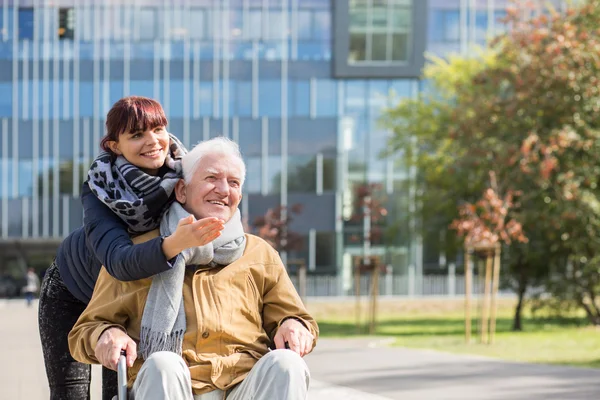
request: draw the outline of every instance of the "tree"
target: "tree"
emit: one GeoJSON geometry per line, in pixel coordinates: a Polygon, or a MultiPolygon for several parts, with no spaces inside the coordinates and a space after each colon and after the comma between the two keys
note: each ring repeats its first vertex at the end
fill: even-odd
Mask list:
{"type": "Polygon", "coordinates": [[[592,323],[600,323],[596,300],[600,285],[598,281],[598,259],[600,246],[600,207],[597,177],[600,170],[600,133],[596,116],[600,108],[599,76],[600,60],[597,56],[600,49],[600,2],[591,0],[562,14],[552,9],[532,19],[515,7],[508,7],[506,22],[509,29],[473,58],[453,56],[446,60],[433,57],[423,73],[431,81],[433,90],[415,99],[404,101],[384,115],[383,124],[395,131],[390,143],[392,151],[403,151],[407,162],[418,166],[423,222],[438,214],[438,223],[443,227],[458,216],[457,204],[474,203],[485,188],[489,171],[495,171],[499,193],[520,193],[517,205],[509,211],[509,217],[520,223],[525,233],[537,245],[524,248],[522,244],[511,244],[507,250],[512,280],[518,282],[519,291],[542,275],[551,277],[547,287],[557,296],[584,309],[592,323]]]}
{"type": "Polygon", "coordinates": [[[299,250],[303,244],[303,237],[298,233],[290,230],[290,225],[293,220],[293,215],[299,215],[303,207],[299,204],[295,204],[290,207],[280,206],[268,209],[264,216],[258,217],[254,220],[253,226],[256,231],[258,236],[264,239],[278,251],[287,251],[299,250]]]}

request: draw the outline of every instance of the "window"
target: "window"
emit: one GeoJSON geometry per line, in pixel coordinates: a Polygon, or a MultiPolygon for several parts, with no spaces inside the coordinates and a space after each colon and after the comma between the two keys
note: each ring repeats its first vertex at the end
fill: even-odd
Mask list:
{"type": "Polygon", "coordinates": [[[20,8],[18,16],[18,35],[19,39],[24,40],[32,40],[34,37],[34,8],[20,8]]]}
{"type": "Polygon", "coordinates": [[[59,39],[74,39],[75,17],[73,8],[59,8],[59,24],[58,33],[59,39]]]}
{"type": "Polygon", "coordinates": [[[350,2],[349,14],[350,18],[350,37],[348,57],[348,62],[352,64],[357,63],[386,62],[408,62],[408,51],[412,19],[410,15],[412,7],[411,1],[389,1],[373,3],[358,1],[350,2]]]}
{"type": "Polygon", "coordinates": [[[334,74],[336,78],[346,78],[371,77],[375,78],[410,77],[419,77],[424,61],[425,39],[427,16],[427,2],[412,0],[335,0],[334,7],[334,74]]]}

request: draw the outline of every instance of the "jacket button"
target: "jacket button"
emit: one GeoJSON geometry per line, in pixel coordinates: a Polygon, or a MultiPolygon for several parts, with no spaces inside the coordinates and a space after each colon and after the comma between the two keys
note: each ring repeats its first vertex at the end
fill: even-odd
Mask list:
{"type": "Polygon", "coordinates": [[[202,334],[202,337],[205,339],[209,337],[209,333],[208,331],[204,331],[202,334]]]}

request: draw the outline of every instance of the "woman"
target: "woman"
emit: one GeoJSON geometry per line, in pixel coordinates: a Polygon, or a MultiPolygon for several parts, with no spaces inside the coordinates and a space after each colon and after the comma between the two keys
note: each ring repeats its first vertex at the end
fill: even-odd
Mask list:
{"type": "MultiPolygon", "coordinates": [[[[139,245],[133,245],[130,235],[143,233],[158,227],[162,215],[174,199],[173,191],[180,174],[180,158],[186,151],[182,144],[166,131],[167,119],[160,104],[152,99],[141,97],[126,97],[115,103],[107,115],[106,134],[101,143],[103,151],[93,163],[82,189],[82,200],[84,211],[84,226],[74,231],[61,243],[55,260],[48,270],[42,283],[39,307],[39,326],[44,358],[52,399],[89,399],[90,366],[74,361],[69,352],[67,338],[69,332],[89,301],[102,264],[114,278],[124,281],[142,279],[170,269],[175,256],[187,248],[207,244],[220,235],[224,223],[215,217],[195,221],[193,217],[182,219],[172,235],[157,238],[139,245]]],[[[116,374],[103,368],[103,399],[111,399],[116,393],[116,374]]]]}

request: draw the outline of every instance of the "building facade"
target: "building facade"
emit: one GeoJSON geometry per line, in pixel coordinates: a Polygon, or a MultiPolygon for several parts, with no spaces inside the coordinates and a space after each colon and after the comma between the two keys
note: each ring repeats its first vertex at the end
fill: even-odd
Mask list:
{"type": "Polygon", "coordinates": [[[442,56],[450,52],[467,53],[472,43],[482,44],[500,29],[506,1],[492,0],[164,0],[107,1],[85,0],[5,0],[0,3],[0,259],[0,269],[7,269],[13,259],[27,260],[51,255],[62,238],[82,223],[82,210],[79,200],[80,187],[104,132],[104,118],[111,105],[122,96],[141,94],[161,101],[169,119],[168,129],[190,147],[201,140],[224,134],[240,144],[248,169],[241,212],[250,224],[272,207],[302,205],[290,228],[304,237],[302,247],[286,255],[289,260],[304,259],[313,274],[336,274],[343,277],[341,291],[348,289],[354,257],[367,253],[377,255],[394,273],[403,274],[411,267],[423,274],[423,242],[414,232],[414,171],[404,167],[400,156],[381,158],[389,134],[376,123],[382,111],[400,98],[416,96],[424,85],[419,81],[425,50],[442,56]],[[358,204],[364,189],[386,209],[381,215],[358,204]],[[365,232],[374,232],[365,243],[365,232]]]}

